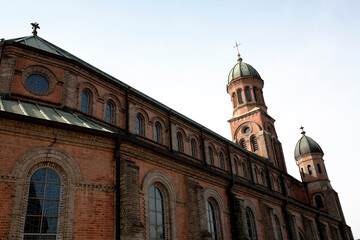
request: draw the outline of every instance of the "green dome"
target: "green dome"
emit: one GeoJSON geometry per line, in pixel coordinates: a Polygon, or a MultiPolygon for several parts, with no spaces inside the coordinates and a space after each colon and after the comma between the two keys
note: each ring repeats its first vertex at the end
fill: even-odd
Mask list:
{"type": "Polygon", "coordinates": [[[324,154],[321,148],[318,143],[311,138],[305,135],[305,132],[303,132],[303,136],[301,138],[297,143],[295,149],[295,159],[302,155],[316,153],[324,154]]]}
{"type": "Polygon", "coordinates": [[[252,66],[248,64],[243,62],[244,61],[239,61],[231,70],[228,77],[228,83],[232,82],[231,81],[240,77],[254,76],[255,77],[261,78],[258,72],[252,66]]]}

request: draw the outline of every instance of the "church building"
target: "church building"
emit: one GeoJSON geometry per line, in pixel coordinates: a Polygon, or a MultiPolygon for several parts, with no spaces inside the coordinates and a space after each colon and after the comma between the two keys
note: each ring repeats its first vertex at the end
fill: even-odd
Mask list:
{"type": "Polygon", "coordinates": [[[231,141],[102,71],[68,52],[38,36],[39,24],[33,23],[33,35],[11,39],[2,39],[0,43],[0,239],[21,240],[69,240],[73,239],[162,240],[353,240],[351,229],[346,223],[337,193],[331,186],[320,145],[306,134],[303,128],[295,149],[295,162],[291,159],[287,162],[298,165],[302,180],[298,180],[288,174],[281,143],[277,136],[274,120],[267,112],[263,90],[264,82],[255,68],[243,61],[239,53],[237,63],[231,69],[227,79],[224,74],[224,84],[232,101],[233,115],[229,120],[232,137],[231,141]]]}

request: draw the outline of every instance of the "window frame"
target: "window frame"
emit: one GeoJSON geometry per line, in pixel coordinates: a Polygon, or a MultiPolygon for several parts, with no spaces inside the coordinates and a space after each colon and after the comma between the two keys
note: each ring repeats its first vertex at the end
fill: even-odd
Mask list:
{"type": "Polygon", "coordinates": [[[145,120],[144,116],[140,113],[137,113],[136,118],[136,134],[141,136],[145,137],[145,120]]]}
{"type": "Polygon", "coordinates": [[[114,124],[115,122],[115,111],[116,107],[115,103],[111,100],[107,100],[105,104],[105,121],[109,123],[114,124]],[[110,109],[107,108],[110,107],[110,109]],[[109,115],[111,116],[108,116],[109,115]]]}
{"type": "Polygon", "coordinates": [[[85,88],[81,91],[80,100],[80,111],[82,112],[90,115],[92,111],[91,105],[92,103],[92,93],[89,89],[85,88]],[[84,100],[84,96],[88,97],[86,98],[88,99],[84,100]],[[86,103],[86,107],[85,105],[86,103]]]}
{"type": "Polygon", "coordinates": [[[177,151],[183,153],[184,153],[184,145],[183,136],[181,132],[179,130],[176,135],[177,143],[177,151]]]}
{"type": "Polygon", "coordinates": [[[162,143],[163,141],[162,126],[160,122],[158,121],[156,121],[154,127],[154,141],[158,143],[162,143]]]}
{"type": "Polygon", "coordinates": [[[197,148],[197,143],[195,139],[193,137],[190,142],[191,154],[192,157],[197,158],[198,156],[197,157],[198,153],[197,148]]]}

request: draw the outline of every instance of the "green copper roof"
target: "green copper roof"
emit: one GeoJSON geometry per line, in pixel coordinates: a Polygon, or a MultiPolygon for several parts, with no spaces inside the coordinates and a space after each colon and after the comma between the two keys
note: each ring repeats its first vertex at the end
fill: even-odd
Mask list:
{"type": "Polygon", "coordinates": [[[302,155],[316,153],[324,154],[321,148],[318,143],[311,138],[305,135],[305,132],[304,132],[302,137],[301,138],[297,143],[295,149],[295,159],[302,155]]]}
{"type": "Polygon", "coordinates": [[[237,63],[231,70],[228,77],[228,83],[237,78],[242,77],[252,76],[261,78],[258,72],[250,65],[241,61],[237,63]]]}

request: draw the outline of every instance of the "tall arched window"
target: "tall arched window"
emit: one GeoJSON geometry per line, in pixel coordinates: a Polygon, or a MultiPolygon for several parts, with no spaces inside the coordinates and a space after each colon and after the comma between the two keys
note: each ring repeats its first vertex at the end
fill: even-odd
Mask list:
{"type": "Polygon", "coordinates": [[[307,165],[309,175],[312,175],[312,170],[310,165],[307,165]]]}
{"type": "Polygon", "coordinates": [[[283,238],[282,239],[282,234],[281,225],[279,219],[276,215],[274,215],[275,223],[275,235],[277,240],[282,240],[283,238]]]}
{"type": "Polygon", "coordinates": [[[243,161],[242,163],[242,177],[247,178],[247,168],[245,163],[243,161]]]}
{"type": "Polygon", "coordinates": [[[105,120],[110,123],[113,123],[114,121],[114,109],[115,109],[114,105],[111,101],[107,101],[106,103],[105,110],[105,120]]]}
{"type": "Polygon", "coordinates": [[[241,88],[237,90],[237,96],[239,104],[243,103],[242,89],[241,88]]]}
{"type": "Polygon", "coordinates": [[[31,176],[28,198],[24,230],[24,240],[41,239],[56,239],[57,231],[60,196],[60,187],[61,181],[59,176],[53,169],[47,168],[42,168],[33,173],[32,178],[31,176]]]}
{"type": "Polygon", "coordinates": [[[248,102],[250,102],[252,98],[251,99],[251,95],[249,87],[246,87],[245,90],[246,98],[248,102]]]}
{"type": "Polygon", "coordinates": [[[158,122],[155,123],[154,136],[154,140],[159,143],[163,142],[162,141],[162,127],[160,123],[158,122]]]}
{"type": "Polygon", "coordinates": [[[207,201],[206,204],[207,217],[208,225],[208,230],[212,236],[212,239],[214,240],[218,240],[219,235],[217,225],[217,219],[215,209],[213,203],[212,203],[209,201],[207,201]]]}
{"type": "Polygon", "coordinates": [[[164,201],[163,196],[161,192],[158,187],[152,186],[151,187],[149,191],[149,204],[150,226],[150,239],[153,240],[160,240],[165,239],[166,234],[165,231],[164,207],[164,201]]]}
{"type": "Polygon", "coordinates": [[[137,114],[136,119],[136,132],[138,135],[145,136],[145,127],[144,118],[141,113],[137,114]]]}
{"type": "Polygon", "coordinates": [[[197,157],[197,145],[195,139],[191,139],[191,156],[193,157],[197,157]]]}
{"type": "Polygon", "coordinates": [[[254,167],[254,179],[255,183],[258,183],[258,171],[256,167],[254,167]]]}
{"type": "Polygon", "coordinates": [[[323,205],[322,197],[320,195],[316,195],[315,198],[316,207],[319,209],[325,208],[324,207],[324,203],[323,205]]]}
{"type": "Polygon", "coordinates": [[[177,134],[177,150],[180,152],[184,152],[183,139],[183,137],[181,133],[179,131],[177,134]]]}
{"type": "Polygon", "coordinates": [[[251,139],[251,143],[253,152],[256,152],[259,148],[258,149],[258,144],[257,140],[255,136],[254,135],[251,139]]]}
{"type": "Polygon", "coordinates": [[[209,160],[211,165],[214,165],[214,157],[212,148],[209,146],[208,148],[209,160]]]}
{"type": "Polygon", "coordinates": [[[233,159],[235,168],[235,174],[238,175],[239,175],[239,162],[237,158],[235,158],[233,159]]]}
{"type": "Polygon", "coordinates": [[[241,140],[240,142],[240,146],[244,149],[246,150],[247,148],[245,140],[241,140]]]}
{"type": "Polygon", "coordinates": [[[256,235],[255,222],[254,216],[252,212],[249,208],[246,208],[245,215],[246,213],[246,218],[247,232],[248,238],[249,240],[253,240],[257,239],[256,235]]]}
{"type": "Polygon", "coordinates": [[[261,183],[262,185],[266,185],[265,175],[264,174],[262,170],[260,174],[261,179],[261,183]]]}
{"type": "Polygon", "coordinates": [[[317,169],[319,174],[323,174],[322,173],[321,167],[319,163],[317,163],[317,169]]]}
{"type": "Polygon", "coordinates": [[[222,152],[220,152],[219,155],[219,167],[223,169],[225,168],[224,156],[222,152]]]}
{"type": "Polygon", "coordinates": [[[81,97],[81,105],[80,110],[85,113],[90,114],[90,102],[91,96],[89,92],[85,90],[83,92],[82,90],[81,97]]]}
{"type": "Polygon", "coordinates": [[[257,89],[255,86],[253,89],[253,94],[255,102],[259,101],[258,100],[257,93],[257,89]]]}
{"type": "Polygon", "coordinates": [[[233,107],[235,108],[237,105],[237,101],[235,91],[232,95],[233,107]]]}

